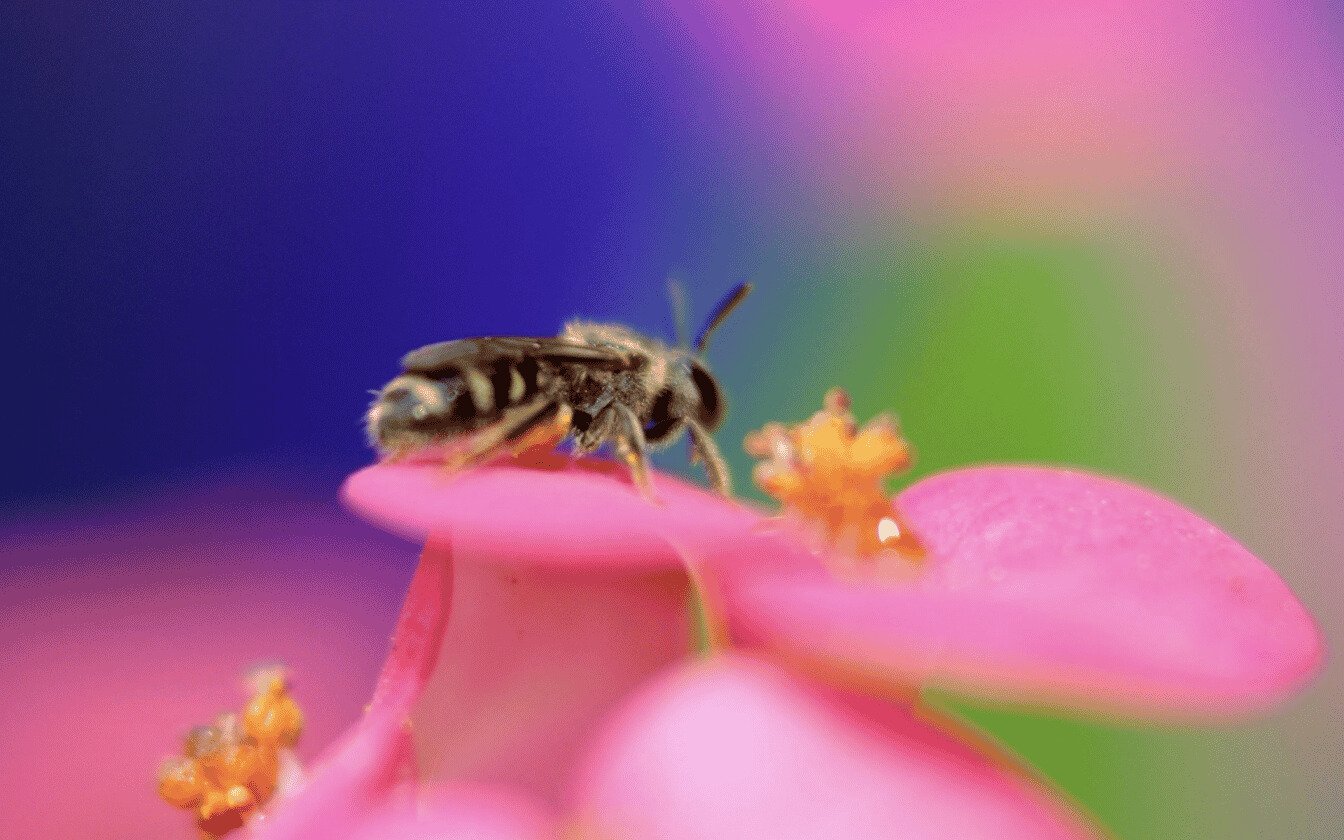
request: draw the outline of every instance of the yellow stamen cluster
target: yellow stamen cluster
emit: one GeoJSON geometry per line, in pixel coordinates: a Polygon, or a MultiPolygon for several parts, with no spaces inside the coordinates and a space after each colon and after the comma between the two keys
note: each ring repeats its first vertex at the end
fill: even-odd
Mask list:
{"type": "Polygon", "coordinates": [[[841,553],[867,559],[882,552],[894,551],[909,559],[923,558],[924,549],[903,523],[883,485],[889,475],[906,470],[912,462],[912,452],[892,415],[880,415],[858,429],[847,393],[837,388],[826,393],[824,408],[807,422],[789,427],[774,422],[746,437],[744,444],[747,453],[760,460],[752,475],[760,489],[779,501],[786,512],[817,528],[827,544],[841,553]]]}
{"type": "Polygon", "coordinates": [[[216,838],[240,826],[274,795],[280,773],[280,751],[296,744],[303,726],[303,714],[288,692],[288,682],[282,669],[269,669],[253,675],[254,694],[241,715],[231,713],[222,715],[211,725],[195,727],[185,739],[183,756],[170,760],[160,771],[158,789],[162,798],[173,806],[196,811],[196,825],[204,838],[216,838]]]}

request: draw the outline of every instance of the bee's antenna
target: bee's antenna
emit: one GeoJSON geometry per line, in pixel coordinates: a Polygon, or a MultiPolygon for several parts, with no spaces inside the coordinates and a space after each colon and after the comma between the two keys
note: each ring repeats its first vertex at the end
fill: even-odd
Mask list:
{"type": "Polygon", "coordinates": [[[734,287],[713,309],[696,337],[694,348],[697,354],[703,353],[711,333],[751,291],[752,287],[750,283],[744,282],[734,287]]]}
{"type": "Polygon", "coordinates": [[[677,346],[683,348],[688,347],[687,323],[687,297],[683,284],[674,277],[669,277],[667,281],[667,293],[674,321],[675,335],[677,346]]]}

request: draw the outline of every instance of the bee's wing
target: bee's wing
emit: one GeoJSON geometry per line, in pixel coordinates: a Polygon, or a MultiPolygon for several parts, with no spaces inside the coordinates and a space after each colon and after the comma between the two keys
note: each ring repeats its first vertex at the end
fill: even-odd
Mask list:
{"type": "Polygon", "coordinates": [[[635,365],[637,360],[613,349],[573,342],[558,338],[510,337],[484,337],[436,343],[422,347],[407,354],[400,362],[405,372],[435,373],[469,364],[474,365],[486,364],[502,359],[520,360],[526,358],[543,359],[558,364],[579,364],[606,370],[625,370],[635,365]]]}
{"type": "Polygon", "coordinates": [[[401,361],[402,368],[407,372],[431,373],[459,366],[465,363],[481,363],[500,358],[520,358],[535,348],[535,339],[519,337],[498,337],[494,338],[474,338],[435,343],[417,349],[405,355],[401,361]]]}

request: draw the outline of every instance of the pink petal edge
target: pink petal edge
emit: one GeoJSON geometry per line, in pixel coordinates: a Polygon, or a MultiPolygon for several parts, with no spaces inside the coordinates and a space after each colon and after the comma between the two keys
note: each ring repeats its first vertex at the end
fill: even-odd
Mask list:
{"type": "MultiPolygon", "coordinates": [[[[432,823],[407,797],[450,779],[455,783],[507,787],[553,805],[590,733],[633,687],[690,652],[687,606],[690,582],[667,540],[647,539],[667,562],[607,567],[585,563],[565,539],[551,543],[574,562],[557,562],[537,548],[524,560],[491,552],[509,544],[471,527],[477,508],[450,500],[446,508],[451,524],[431,534],[403,605],[391,648],[364,719],[316,767],[310,783],[256,829],[267,839],[305,836],[309,831],[344,837],[361,824],[388,825],[411,836],[432,823]]],[[[395,475],[390,487],[373,482],[372,499],[395,498],[425,474],[413,472],[395,475]]],[[[535,470],[506,470],[504,484],[526,488],[536,484],[535,470]]],[[[660,510],[636,496],[639,505],[660,510]]]]}
{"type": "Polygon", "coordinates": [[[613,705],[649,676],[690,653],[691,640],[687,620],[688,578],[681,571],[639,568],[613,571],[466,557],[457,552],[455,541],[438,535],[430,538],[411,583],[366,720],[392,714],[409,723],[413,745],[410,770],[426,784],[445,779],[511,785],[543,801],[553,802],[587,736],[613,705]]]}
{"type": "Polygon", "coordinates": [[[1031,467],[987,467],[948,472],[919,482],[898,496],[897,506],[930,552],[924,567],[911,581],[839,581],[807,558],[728,575],[719,583],[736,632],[758,644],[914,687],[933,684],[976,695],[1117,712],[1167,715],[1234,714],[1265,707],[1297,689],[1321,664],[1324,643],[1315,624],[1280,577],[1231,538],[1173,502],[1125,483],[1084,473],[1031,467]]]}
{"type": "Polygon", "coordinates": [[[451,532],[462,554],[565,566],[602,566],[680,568],[682,564],[668,542],[692,551],[742,536],[759,520],[759,514],[698,487],[655,472],[651,477],[659,501],[653,504],[639,495],[623,466],[596,459],[571,461],[556,453],[522,463],[514,461],[486,465],[453,475],[428,462],[385,462],[362,469],[348,478],[341,493],[349,508],[383,528],[420,542],[433,532],[451,532]]]}
{"type": "Polygon", "coordinates": [[[843,694],[808,684],[771,665],[735,654],[687,665],[655,681],[632,699],[594,746],[575,789],[574,809],[587,817],[598,835],[646,840],[822,840],[827,837],[860,840],[915,837],[933,840],[1062,840],[1096,836],[1074,811],[1029,779],[1005,771],[947,733],[920,722],[907,708],[843,694]]]}
{"type": "Polygon", "coordinates": [[[414,573],[395,628],[388,655],[381,672],[370,705],[370,710],[388,706],[406,712],[422,692],[431,678],[439,656],[454,591],[451,547],[446,539],[435,537],[427,544],[414,573]]]}

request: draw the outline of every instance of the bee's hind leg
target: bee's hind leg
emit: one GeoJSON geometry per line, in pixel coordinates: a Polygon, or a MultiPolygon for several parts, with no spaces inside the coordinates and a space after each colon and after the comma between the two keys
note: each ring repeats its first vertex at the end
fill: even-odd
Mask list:
{"type": "Polygon", "coordinates": [[[560,403],[552,403],[542,411],[530,417],[505,436],[505,442],[510,453],[516,455],[531,449],[543,447],[552,448],[562,441],[570,432],[574,413],[570,406],[560,403]]]}
{"type": "Polygon", "coordinates": [[[698,460],[703,461],[709,481],[716,491],[726,497],[731,497],[731,475],[718,447],[710,433],[697,423],[688,419],[686,425],[690,435],[693,453],[692,461],[698,460]]]}
{"type": "Polygon", "coordinates": [[[508,410],[500,420],[464,438],[461,444],[446,452],[445,467],[449,472],[458,472],[504,453],[515,453],[539,444],[544,439],[552,438],[559,420],[563,419],[567,430],[569,415],[558,402],[538,399],[508,410]]]}

